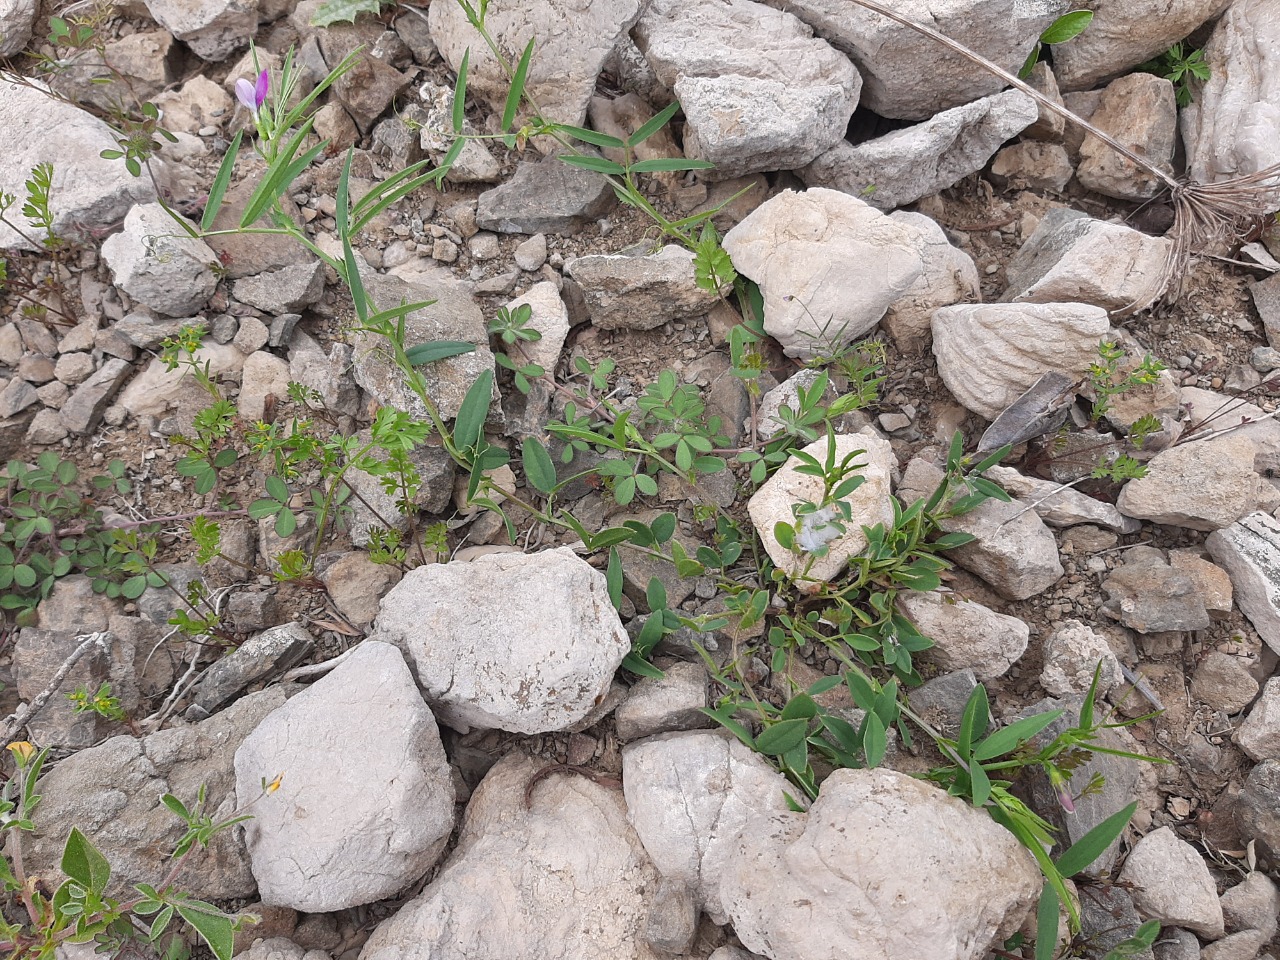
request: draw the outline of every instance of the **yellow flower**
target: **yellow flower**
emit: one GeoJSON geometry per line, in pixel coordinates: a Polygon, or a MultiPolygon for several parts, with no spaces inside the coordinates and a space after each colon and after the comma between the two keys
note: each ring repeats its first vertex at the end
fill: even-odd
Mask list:
{"type": "Polygon", "coordinates": [[[7,749],[12,752],[19,767],[24,768],[36,751],[35,747],[28,741],[17,741],[7,745],[7,749]]]}
{"type": "Polygon", "coordinates": [[[275,793],[279,788],[283,778],[283,773],[279,773],[276,778],[264,787],[267,793],[275,793]]]}

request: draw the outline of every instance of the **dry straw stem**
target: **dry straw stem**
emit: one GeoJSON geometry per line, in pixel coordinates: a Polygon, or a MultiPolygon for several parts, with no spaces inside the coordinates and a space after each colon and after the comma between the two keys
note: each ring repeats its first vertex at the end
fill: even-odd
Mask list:
{"type": "Polygon", "coordinates": [[[1175,210],[1175,222],[1168,235],[1171,242],[1161,277],[1148,296],[1115,312],[1125,315],[1136,313],[1161,300],[1170,304],[1178,299],[1193,256],[1239,243],[1259,227],[1265,217],[1280,207],[1280,163],[1259,172],[1214,183],[1201,183],[1191,179],[1176,179],[1101,130],[983,56],[929,26],[911,20],[872,0],[851,0],[856,4],[919,33],[955,52],[1035,99],[1037,103],[1086,131],[1165,185],[1175,210]]]}

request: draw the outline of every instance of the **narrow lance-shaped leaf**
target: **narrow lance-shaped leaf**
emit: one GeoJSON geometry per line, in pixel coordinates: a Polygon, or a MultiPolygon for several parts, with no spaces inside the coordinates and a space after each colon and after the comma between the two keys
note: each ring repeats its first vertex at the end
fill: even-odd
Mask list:
{"type": "Polygon", "coordinates": [[[485,369],[468,390],[455,420],[453,439],[454,445],[463,450],[475,448],[480,440],[484,422],[487,417],[491,399],[493,372],[485,369]]]}
{"type": "Polygon", "coordinates": [[[680,104],[677,100],[669,105],[637,129],[626,141],[626,146],[633,148],[652,136],[668,123],[680,108],[680,104]]]}
{"type": "Polygon", "coordinates": [[[228,148],[210,189],[209,197],[201,221],[201,229],[206,231],[210,229],[220,209],[231,179],[233,169],[243,137],[243,130],[236,133],[228,148]]]}
{"type": "Polygon", "coordinates": [[[406,356],[410,364],[416,366],[474,352],[476,348],[472,343],[457,341],[433,341],[409,348],[406,352],[406,356]]]}
{"type": "Polygon", "coordinates": [[[459,69],[455,86],[452,119],[453,130],[455,134],[462,134],[465,118],[465,100],[469,62],[469,47],[464,52],[459,69]]]}
{"type": "Polygon", "coordinates": [[[525,48],[515,70],[504,107],[501,128],[503,132],[509,131],[514,121],[525,87],[531,59],[535,44],[535,39],[531,38],[525,48]]]}
{"type": "Polygon", "coordinates": [[[535,437],[530,436],[526,438],[522,446],[522,462],[527,479],[539,492],[548,495],[554,491],[557,484],[557,475],[550,455],[545,446],[535,437]]]}
{"type": "Polygon", "coordinates": [[[1105,850],[1120,836],[1136,811],[1137,805],[1135,801],[1106,819],[1091,829],[1062,854],[1057,861],[1058,870],[1065,877],[1071,877],[1085,869],[1100,857],[1105,850]]]}

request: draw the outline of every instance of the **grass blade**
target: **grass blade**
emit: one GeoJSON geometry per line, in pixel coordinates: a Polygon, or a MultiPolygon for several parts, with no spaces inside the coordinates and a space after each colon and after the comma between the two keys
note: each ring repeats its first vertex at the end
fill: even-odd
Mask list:
{"type": "Polygon", "coordinates": [[[633,148],[643,142],[656,133],[671,120],[680,107],[679,102],[673,102],[637,129],[626,141],[625,146],[633,148]]]}
{"type": "Polygon", "coordinates": [[[1085,869],[1091,864],[1121,835],[1137,808],[1135,801],[1095,826],[1063,853],[1057,861],[1058,870],[1065,877],[1071,877],[1085,869]]]}
{"type": "Polygon", "coordinates": [[[228,148],[210,189],[209,197],[200,224],[201,230],[209,230],[218,213],[228,188],[243,135],[243,130],[237,132],[228,148]]]}
{"type": "Polygon", "coordinates": [[[683,171],[714,168],[714,164],[702,160],[683,158],[654,158],[656,159],[643,160],[631,165],[630,169],[632,173],[640,173],[666,171],[683,171]]]}
{"type": "Polygon", "coordinates": [[[619,164],[601,157],[585,156],[577,156],[561,155],[560,160],[567,164],[598,173],[621,176],[625,174],[625,169],[619,164]]]}
{"type": "Polygon", "coordinates": [[[297,176],[327,145],[327,140],[295,159],[295,155],[310,132],[314,121],[310,117],[289,141],[250,198],[240,222],[240,227],[245,228],[256,222],[266,210],[267,206],[285,191],[297,176]]]}
{"type": "Polygon", "coordinates": [[[567,125],[561,125],[560,131],[581,141],[602,147],[620,149],[625,146],[624,141],[610,135],[585,128],[567,125]]]}
{"type": "Polygon", "coordinates": [[[452,118],[453,132],[461,135],[465,119],[465,100],[467,80],[467,75],[469,64],[469,48],[466,48],[460,65],[455,86],[452,118]]]}
{"type": "Polygon", "coordinates": [[[1047,883],[1043,885],[1037,909],[1037,930],[1034,956],[1034,960],[1053,960],[1057,948],[1059,921],[1059,900],[1052,887],[1047,883]]]}
{"type": "Polygon", "coordinates": [[[454,341],[432,341],[427,343],[420,344],[407,350],[406,357],[412,365],[416,366],[473,352],[476,348],[474,344],[468,342],[454,341]]]}
{"type": "Polygon", "coordinates": [[[523,95],[530,63],[535,44],[535,38],[531,38],[525,48],[516,68],[504,107],[501,129],[504,133],[509,131],[515,118],[521,100],[523,95]]]}

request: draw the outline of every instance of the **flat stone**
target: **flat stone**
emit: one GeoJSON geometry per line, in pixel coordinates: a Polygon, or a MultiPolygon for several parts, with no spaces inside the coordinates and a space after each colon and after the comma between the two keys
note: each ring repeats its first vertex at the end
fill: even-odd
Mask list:
{"type": "Polygon", "coordinates": [[[614,716],[619,739],[628,741],[668,732],[699,729],[712,726],[715,722],[699,711],[708,706],[708,678],[704,664],[678,662],[666,667],[662,678],[642,677],[632,688],[626,700],[615,709],[614,716]]]}
{"type": "Polygon", "coordinates": [[[248,45],[258,26],[258,4],[249,0],[143,0],[152,17],[177,39],[183,41],[202,59],[215,62],[224,60],[232,53],[248,45]]]}
{"type": "Polygon", "coordinates": [[[993,181],[999,185],[1014,186],[1057,193],[1063,192],[1075,172],[1066,148],[1059,143],[1048,143],[1036,140],[1024,140],[1000,150],[995,156],[990,171],[993,181]]]}
{"type": "Polygon", "coordinates": [[[1277,932],[1277,920],[1280,915],[1280,892],[1275,884],[1264,872],[1254,870],[1240,882],[1223,893],[1220,900],[1223,910],[1225,926],[1228,931],[1260,930],[1268,941],[1277,932]]]}
{"type": "Polygon", "coordinates": [[[1040,678],[1041,685],[1050,696],[1061,697],[1086,694],[1097,675],[1098,680],[1098,696],[1103,697],[1124,681],[1121,665],[1105,638],[1080,621],[1068,619],[1050,635],[1044,646],[1044,665],[1040,678]]]}
{"type": "Polygon", "coordinates": [[[123,231],[108,238],[102,246],[102,257],[111,270],[116,285],[133,299],[162,314],[172,317],[189,317],[203,306],[216,288],[217,279],[209,265],[216,260],[214,252],[201,240],[195,239],[182,232],[182,227],[158,204],[136,205],[126,216],[123,231]]]}
{"type": "Polygon", "coordinates": [[[1261,638],[1276,652],[1280,654],[1280,521],[1265,513],[1259,512],[1248,515],[1230,526],[1211,533],[1204,543],[1215,563],[1226,570],[1231,579],[1236,604],[1254,626],[1261,638]]]}
{"type": "Polygon", "coordinates": [[[1242,724],[1235,731],[1234,740],[1241,749],[1255,761],[1280,760],[1280,678],[1272,678],[1263,689],[1262,695],[1254,705],[1242,724]]]}
{"type": "Polygon", "coordinates": [[[685,247],[670,244],[654,255],[589,255],[573,259],[566,264],[564,271],[581,286],[594,325],[605,330],[625,329],[648,330],[656,328],[672,320],[704,315],[718,299],[717,292],[699,289],[694,280],[693,253],[685,247]]]}
{"type": "Polygon", "coordinates": [[[548,155],[539,161],[519,163],[514,174],[502,184],[481,194],[476,212],[476,223],[480,228],[505,233],[544,233],[567,234],[576,233],[586,222],[604,216],[616,203],[615,195],[604,179],[598,174],[565,164],[557,155],[548,155]]]}
{"type": "Polygon", "coordinates": [[[1130,551],[1125,563],[1113,570],[1102,585],[1109,598],[1100,609],[1103,613],[1142,633],[1204,630],[1210,625],[1210,619],[1193,581],[1186,575],[1173,569],[1156,550],[1130,551]]]}
{"type": "Polygon", "coordinates": [[[284,671],[298,662],[315,647],[312,637],[300,623],[289,623],[267,630],[252,637],[235,650],[215,662],[194,690],[194,702],[209,714],[214,713],[252,683],[284,671]]]}
{"type": "Polygon", "coordinates": [[[60,410],[60,417],[63,424],[71,433],[84,434],[96,428],[106,408],[132,370],[131,365],[123,359],[113,358],[103,363],[92,375],[75,388],[60,410]]]}
{"type": "Polygon", "coordinates": [[[1018,618],[1000,614],[976,602],[950,594],[905,591],[898,595],[899,609],[921,633],[934,641],[934,646],[921,654],[922,658],[936,664],[945,671],[971,670],[980,681],[1004,675],[1026,650],[1029,638],[1029,627],[1018,618]]]}
{"type": "Polygon", "coordinates": [[[1280,856],[1280,760],[1265,760],[1255,766],[1246,779],[1234,808],[1234,817],[1242,836],[1256,840],[1262,854],[1271,858],[1273,862],[1280,856]]]}
{"type": "Polygon", "coordinates": [[[980,299],[980,280],[976,266],[969,254],[950,244],[944,231],[936,222],[920,213],[897,211],[890,215],[892,219],[918,228],[928,244],[923,255],[923,270],[919,278],[897,299],[888,308],[879,325],[901,346],[924,344],[931,335],[932,312],[939,307],[980,299]]]}
{"type": "Polygon", "coordinates": [[[1224,932],[1223,916],[1215,885],[1207,865],[1194,847],[1177,837],[1171,828],[1166,826],[1144,836],[1132,850],[1121,871],[1120,878],[1131,891],[1135,904],[1145,916],[1195,931],[1210,939],[1220,938],[1224,932]]]}
{"type": "Polygon", "coordinates": [[[878,209],[889,211],[941,191],[983,168],[1001,146],[1036,120],[1039,111],[1034,100],[1020,91],[1010,90],[942,112],[923,122],[855,145],[842,140],[797,172],[808,186],[834,189],[861,198],[878,209]]]}
{"type": "Polygon", "coordinates": [[[39,5],[35,0],[1,0],[0,5],[0,58],[9,59],[21,53],[31,39],[39,5]]]}
{"type": "Polygon", "coordinates": [[[1135,533],[1141,526],[1138,521],[1121,513],[1115,506],[1095,499],[1064,485],[1023,475],[1015,469],[997,465],[988,469],[986,476],[998,484],[1013,496],[1031,504],[1036,513],[1050,526],[1062,528],[1087,523],[1122,533],[1135,533]]]}
{"type": "Polygon", "coordinates": [[[309,264],[288,266],[247,277],[236,282],[233,287],[233,296],[241,302],[274,315],[296,313],[316,303],[324,292],[324,267],[318,260],[309,264]]]}

